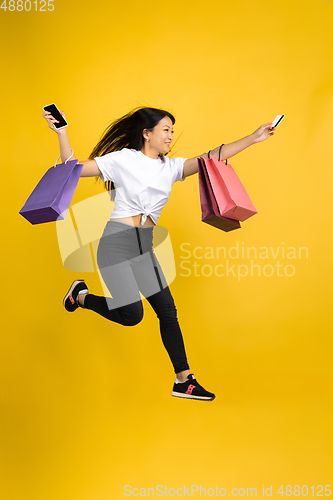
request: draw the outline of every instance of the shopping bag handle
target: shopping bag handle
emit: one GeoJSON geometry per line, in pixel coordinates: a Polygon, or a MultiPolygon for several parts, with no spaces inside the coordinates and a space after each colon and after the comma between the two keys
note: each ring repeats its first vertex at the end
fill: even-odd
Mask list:
{"type": "MultiPolygon", "coordinates": [[[[224,145],[225,144],[222,144],[219,149],[219,155],[218,159],[220,162],[221,150],[224,145]]],[[[210,159],[210,154],[212,150],[209,150],[208,155],[208,159],[210,159]]],[[[226,160],[226,165],[227,163],[227,158],[226,160]]]]}
{"type": "MultiPolygon", "coordinates": [[[[67,164],[67,163],[71,157],[72,157],[74,153],[72,147],[71,149],[72,153],[70,157],[66,159],[64,163],[67,164]]],[[[58,159],[57,159],[55,164],[54,167],[56,167],[58,162],[61,157],[61,155],[59,155],[58,159]]]]}

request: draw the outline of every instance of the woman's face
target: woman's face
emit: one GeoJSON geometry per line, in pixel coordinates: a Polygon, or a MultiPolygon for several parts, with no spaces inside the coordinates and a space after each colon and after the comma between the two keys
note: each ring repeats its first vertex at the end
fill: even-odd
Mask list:
{"type": "Polygon", "coordinates": [[[148,144],[150,149],[155,150],[159,155],[160,153],[164,154],[168,153],[170,149],[170,145],[173,139],[173,125],[171,119],[167,116],[162,119],[157,124],[152,131],[146,131],[145,139],[149,138],[148,144]]]}

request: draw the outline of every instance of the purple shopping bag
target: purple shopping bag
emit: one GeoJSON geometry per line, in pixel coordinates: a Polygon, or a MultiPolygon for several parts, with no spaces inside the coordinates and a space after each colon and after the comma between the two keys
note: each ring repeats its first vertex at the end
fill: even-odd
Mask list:
{"type": "Polygon", "coordinates": [[[52,167],[47,171],[34,189],[22,208],[19,213],[32,224],[37,224],[64,219],[72,199],[79,180],[83,165],[79,164],[79,160],[75,159],[52,167]]]}
{"type": "Polygon", "coordinates": [[[208,174],[205,167],[205,163],[202,158],[198,158],[198,165],[199,187],[202,216],[202,221],[207,223],[224,231],[227,232],[241,227],[240,222],[223,216],[220,214],[217,202],[211,184],[208,174]]]}

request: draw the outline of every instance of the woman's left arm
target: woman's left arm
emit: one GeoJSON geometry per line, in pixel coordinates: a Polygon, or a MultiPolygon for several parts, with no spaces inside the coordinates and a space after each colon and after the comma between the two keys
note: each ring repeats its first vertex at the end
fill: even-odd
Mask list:
{"type": "MultiPolygon", "coordinates": [[[[248,147],[256,143],[261,142],[265,140],[270,136],[274,135],[274,128],[272,127],[272,123],[262,125],[254,132],[252,134],[232,143],[226,144],[225,143],[221,150],[221,155],[220,159],[223,161],[239,153],[248,147]]],[[[198,172],[198,157],[194,157],[196,158],[187,159],[184,164],[183,174],[183,178],[194,174],[198,172]]],[[[217,157],[218,157],[219,153],[220,145],[213,150],[211,150],[211,155],[217,157]]]]}

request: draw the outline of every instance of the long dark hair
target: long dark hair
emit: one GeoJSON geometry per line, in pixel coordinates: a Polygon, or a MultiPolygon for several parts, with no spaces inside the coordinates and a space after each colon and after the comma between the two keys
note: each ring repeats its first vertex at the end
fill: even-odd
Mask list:
{"type": "MultiPolygon", "coordinates": [[[[95,157],[102,156],[108,153],[126,148],[138,150],[142,150],[144,143],[144,138],[142,133],[145,128],[151,131],[166,115],[170,118],[173,124],[175,124],[175,119],[173,115],[167,111],[161,109],[146,107],[140,107],[134,109],[125,115],[111,123],[105,130],[100,140],[91,153],[88,159],[94,159],[95,157]]],[[[106,190],[111,191],[111,200],[115,199],[115,187],[113,181],[105,181],[106,190]]]]}

